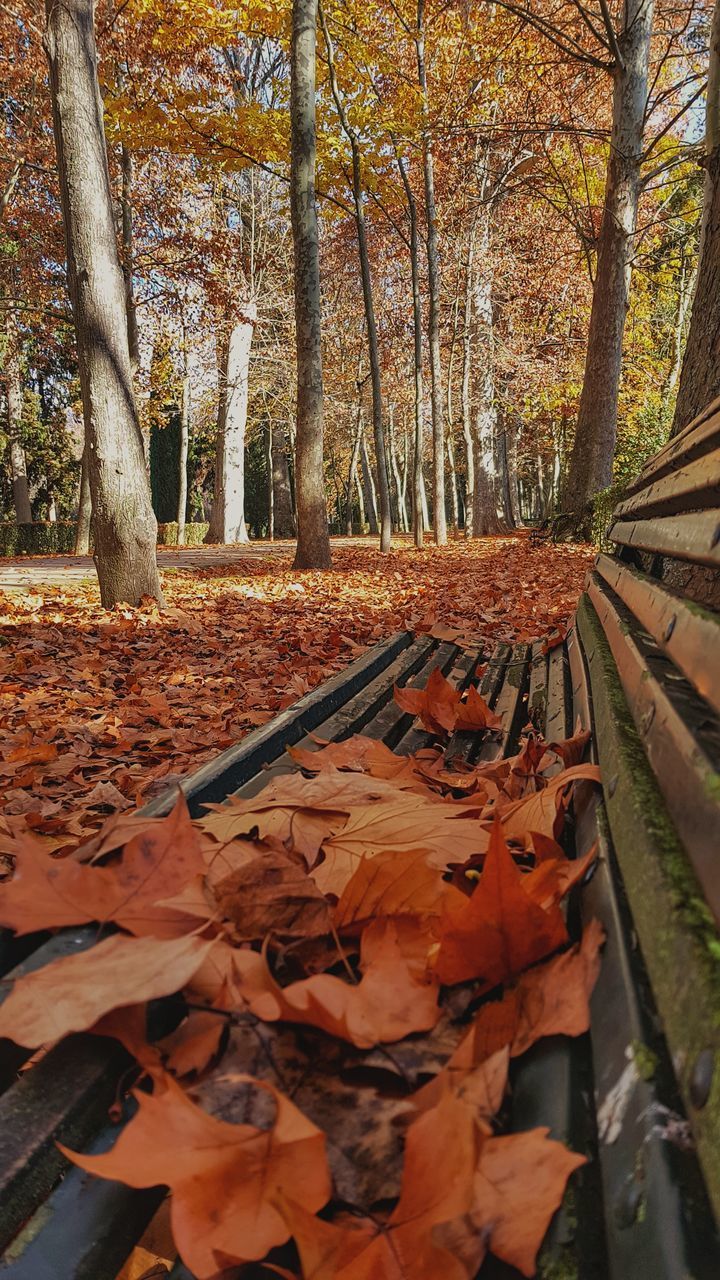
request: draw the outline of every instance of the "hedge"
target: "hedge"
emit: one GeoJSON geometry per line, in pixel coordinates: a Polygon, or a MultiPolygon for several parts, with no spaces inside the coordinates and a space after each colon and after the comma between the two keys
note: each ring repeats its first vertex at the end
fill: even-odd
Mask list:
{"type": "MultiPolygon", "coordinates": [[[[72,521],[56,522],[37,522],[20,525],[8,522],[0,522],[0,557],[11,557],[21,555],[74,554],[76,526],[72,521]]],[[[201,546],[209,527],[208,523],[186,523],[186,546],[201,546]]],[[[158,525],[158,546],[177,546],[178,527],[176,522],[158,525]]]]}
{"type": "Polygon", "coordinates": [[[74,552],[76,523],[67,521],[59,522],[40,522],[17,524],[8,522],[0,523],[0,556],[38,555],[58,553],[65,554],[74,552]]]}
{"type": "MultiPolygon", "coordinates": [[[[210,525],[206,522],[191,523],[187,522],[185,528],[185,546],[197,546],[202,545],[210,525]]],[[[158,523],[158,545],[167,546],[177,546],[178,538],[178,522],[158,523]]]]}

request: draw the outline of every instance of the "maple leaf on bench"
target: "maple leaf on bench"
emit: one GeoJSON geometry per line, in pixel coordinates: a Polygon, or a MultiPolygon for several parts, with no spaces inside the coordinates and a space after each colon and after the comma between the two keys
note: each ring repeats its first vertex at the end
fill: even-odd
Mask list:
{"type": "Polygon", "coordinates": [[[469,730],[500,729],[502,720],[492,712],[478,691],[472,685],[467,692],[467,699],[463,701],[461,692],[444,677],[440,668],[436,666],[431,673],[423,689],[395,686],[394,695],[397,705],[404,711],[419,718],[428,731],[442,737],[458,729],[469,730]]]}
{"type": "Polygon", "coordinates": [[[187,1267],[201,1280],[216,1276],[225,1258],[235,1263],[259,1260],[272,1248],[288,1239],[290,1230],[272,1200],[283,1192],[296,1198],[307,1213],[318,1211],[330,1198],[331,1184],[323,1133],[272,1085],[238,1074],[235,1082],[268,1091],[277,1106],[273,1125],[265,1130],[248,1124],[231,1124],[211,1116],[196,1106],[172,1077],[161,1071],[154,1071],[155,1091],[150,1095],[136,1090],[138,1109],[110,1152],[92,1157],[59,1147],[70,1160],[89,1172],[139,1188],[165,1184],[172,1190],[171,1217],[174,1241],[187,1267]]]}

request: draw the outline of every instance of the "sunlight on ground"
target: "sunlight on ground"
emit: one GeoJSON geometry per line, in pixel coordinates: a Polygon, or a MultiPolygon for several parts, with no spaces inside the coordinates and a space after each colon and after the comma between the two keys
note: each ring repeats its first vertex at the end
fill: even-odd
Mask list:
{"type": "Polygon", "coordinates": [[[589,547],[531,547],[525,534],[415,550],[407,543],[384,557],[369,545],[333,547],[334,569],[329,573],[293,572],[289,543],[286,554],[197,568],[180,569],[164,577],[168,608],[100,610],[96,586],[39,587],[25,595],[0,595],[0,713],[2,720],[0,763],[5,821],[16,828],[27,823],[44,835],[50,848],[74,847],[113,812],[140,804],[253,729],[358,656],[365,647],[402,628],[446,630],[462,640],[531,640],[546,632],[571,613],[591,559],[589,547]]]}

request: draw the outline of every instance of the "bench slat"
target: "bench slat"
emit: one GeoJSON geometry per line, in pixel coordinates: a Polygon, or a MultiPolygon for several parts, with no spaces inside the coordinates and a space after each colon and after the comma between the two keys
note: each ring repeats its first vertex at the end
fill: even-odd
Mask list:
{"type": "Polygon", "coordinates": [[[596,570],[623,601],[642,625],[700,693],[716,710],[720,711],[720,664],[717,659],[720,648],[720,615],[688,601],[681,595],[640,571],[606,555],[599,555],[596,560],[596,570]]]}
{"type": "Polygon", "coordinates": [[[720,567],[720,509],[714,509],[640,520],[614,519],[608,534],[609,540],[622,546],[678,558],[713,567],[720,567]]]}
{"type": "Polygon", "coordinates": [[[636,515],[670,515],[684,510],[702,508],[717,505],[720,500],[720,450],[714,454],[699,458],[670,472],[663,477],[652,481],[616,507],[614,517],[621,520],[636,515]]]}
{"type": "Polygon", "coordinates": [[[691,1121],[709,1195],[716,1212],[720,1209],[720,1069],[713,1072],[709,1094],[700,1097],[697,1081],[711,1054],[713,1062],[720,1049],[720,955],[717,948],[717,933],[698,894],[697,882],[675,830],[636,729],[602,625],[590,601],[583,596],[577,612],[577,623],[587,659],[592,693],[598,760],[602,771],[605,800],[611,834],[637,932],[688,1116],[691,1121]]]}
{"type": "Polygon", "coordinates": [[[689,431],[669,441],[665,448],[651,458],[636,478],[628,487],[626,491],[628,497],[644,488],[650,483],[661,479],[679,467],[707,454],[720,446],[720,411],[716,410],[713,414],[696,423],[689,431]]]}
{"type": "MultiPolygon", "coordinates": [[[[313,729],[388,666],[399,653],[410,645],[413,636],[408,632],[401,632],[371,649],[342,671],[311,691],[263,726],[250,732],[240,742],[209,761],[180,784],[187,798],[191,813],[197,817],[205,804],[223,800],[283,751],[286,745],[296,743],[304,734],[313,729]]],[[[142,812],[148,816],[162,816],[170,812],[175,802],[177,787],[145,806],[142,812]]]]}
{"type": "Polygon", "coordinates": [[[634,619],[611,589],[593,574],[587,590],[605,632],[634,721],[676,827],[685,846],[712,911],[720,921],[720,884],[717,834],[720,829],[720,726],[713,735],[706,722],[712,712],[649,640],[645,642],[634,619]]]}
{"type": "MultiPolygon", "coordinates": [[[[21,1231],[12,1246],[5,1264],[0,1263],[0,1274],[4,1280],[58,1280],[60,1264],[63,1276],[77,1280],[113,1280],[167,1194],[164,1187],[136,1190],[122,1184],[95,1177],[72,1165],[58,1186],[21,1231]]],[[[112,1146],[118,1134],[118,1125],[107,1125],[86,1149],[88,1154],[101,1154],[112,1146]]]]}
{"type": "MultiPolygon", "coordinates": [[[[620,1080],[636,1050],[644,1051],[646,1080],[639,1072],[627,1091],[627,1112],[617,1109],[618,1132],[604,1130],[597,1143],[604,1204],[596,1205],[595,1218],[604,1217],[611,1280],[625,1280],[637,1274],[652,1275],[658,1280],[685,1280],[686,1275],[708,1280],[720,1269],[720,1248],[694,1150],[679,1150],[664,1137],[663,1117],[669,1107],[674,1113],[678,1109],[673,1073],[664,1039],[658,1034],[659,1020],[637,945],[634,925],[627,908],[611,840],[605,803],[595,788],[582,784],[576,788],[574,802],[577,854],[581,857],[598,838],[599,855],[594,874],[579,897],[583,924],[599,918],[608,934],[599,975],[591,1000],[591,1039],[596,1109],[600,1110],[620,1080]],[[647,1069],[656,1060],[659,1067],[653,1076],[647,1069]]],[[[573,711],[588,726],[589,694],[585,664],[573,631],[573,711]]],[[[599,758],[593,740],[591,758],[599,758]]]]}

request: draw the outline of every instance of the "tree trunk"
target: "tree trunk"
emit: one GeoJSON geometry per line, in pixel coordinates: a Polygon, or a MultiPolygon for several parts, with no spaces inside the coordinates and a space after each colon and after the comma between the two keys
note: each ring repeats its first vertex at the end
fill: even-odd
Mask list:
{"type": "Polygon", "coordinates": [[[366,510],[369,523],[369,533],[375,536],[378,532],[378,517],[375,485],[367,449],[364,430],[361,430],[360,439],[360,455],[362,482],[366,510]]]}
{"type": "Polygon", "coordinates": [[[486,215],[482,226],[480,247],[473,284],[473,295],[476,342],[476,361],[477,371],[475,397],[473,520],[473,536],[483,536],[502,532],[502,524],[498,517],[498,483],[496,453],[497,410],[495,400],[495,341],[492,299],[492,275],[489,259],[489,216],[486,215]]]}
{"type": "Polygon", "coordinates": [[[83,452],[82,458],[74,552],[78,555],[89,555],[92,509],[90,487],[88,459],[88,448],[86,442],[83,452]]]}
{"type": "Polygon", "coordinates": [[[142,441],[135,404],[127,332],[123,278],[117,250],[97,69],[93,0],[46,0],[47,27],[44,41],[49,63],[55,137],[68,262],[68,275],[76,332],[79,370],[87,435],[95,553],[102,605],[109,609],[121,601],[136,605],[144,595],[163,601],[156,559],[157,524],[152,509],[142,441]]]}
{"type": "Polygon", "coordinates": [[[186,519],[188,488],[188,462],[190,431],[191,396],[190,379],[187,362],[187,352],[184,348],[183,355],[184,362],[180,414],[180,442],[178,466],[178,497],[177,520],[178,529],[177,540],[178,546],[184,545],[186,536],[186,519]]]}
{"type": "Polygon", "coordinates": [[[518,425],[515,416],[510,412],[505,419],[506,463],[507,468],[506,472],[509,503],[509,519],[511,526],[517,528],[523,523],[519,495],[517,458],[518,450],[518,425]]]}
{"type": "Polygon", "coordinates": [[[21,440],[23,405],[23,392],[19,341],[15,313],[12,305],[8,303],[5,315],[6,339],[4,361],[4,379],[6,387],[7,421],[14,505],[18,524],[31,523],[32,517],[25,451],[21,440]]]}
{"type": "Polygon", "coordinates": [[[268,535],[269,542],[273,542],[275,538],[275,503],[273,461],[273,434],[271,421],[267,420],[264,429],[264,437],[267,474],[267,501],[268,535]]]}
{"type": "Polygon", "coordinates": [[[474,225],[469,232],[465,269],[464,324],[462,342],[462,367],[461,398],[463,438],[465,450],[466,473],[465,508],[465,536],[470,537],[472,533],[472,513],[474,508],[475,464],[473,442],[471,397],[470,392],[472,312],[475,237],[474,225]]]}
{"type": "Polygon", "coordinates": [[[423,375],[422,311],[419,264],[419,238],[416,200],[402,159],[398,154],[397,161],[407,200],[410,225],[410,252],[413,316],[414,348],[414,436],[413,459],[412,519],[414,543],[418,550],[424,546],[424,530],[428,527],[427,506],[423,475],[423,458],[424,398],[423,375]]]}
{"type": "Polygon", "coordinates": [[[446,545],[447,533],[445,506],[445,450],[442,399],[442,380],[440,346],[440,271],[434,177],[434,161],[430,128],[424,44],[424,0],[418,0],[417,15],[416,49],[419,87],[421,92],[423,124],[422,143],[426,217],[429,312],[428,338],[431,372],[431,395],[433,438],[433,526],[436,545],[446,545]]]}
{"type": "Polygon", "coordinates": [[[432,523],[429,510],[427,495],[427,490],[425,482],[424,470],[421,468],[419,481],[420,493],[420,504],[424,528],[430,528],[432,523]]]}
{"type": "Polygon", "coordinates": [[[323,449],[323,389],[321,335],[321,304],[318,233],[315,193],[316,144],[315,131],[315,75],[317,0],[293,0],[291,68],[291,160],[290,195],[294,250],[297,375],[297,422],[295,479],[298,534],[295,569],[322,569],[331,567],[331,559],[324,480],[323,449]]]}
{"type": "Polygon", "coordinates": [[[130,361],[133,379],[137,376],[140,365],[139,336],[133,281],[133,223],[132,194],[134,175],[134,163],[132,154],[123,142],[121,150],[121,222],[123,254],[122,263],[130,361]]]}
{"type": "Polygon", "coordinates": [[[705,169],[702,222],[696,286],[670,436],[676,436],[713,400],[720,394],[720,0],[716,0],[712,18],[709,71],[706,106],[705,169]]]}
{"type": "Polygon", "coordinates": [[[581,514],[594,494],[611,483],[615,444],[624,329],[628,308],[632,255],[641,182],[641,164],[654,0],[625,0],[625,27],[618,41],[624,64],[614,70],[613,117],[602,223],[600,233],[583,384],[573,448],[563,496],[563,508],[581,514]]]}
{"type": "Polygon", "coordinates": [[[366,324],[372,392],[373,433],[377,464],[380,522],[380,550],[385,553],[391,548],[392,520],[389,482],[383,428],[383,409],[380,359],[364,205],[360,147],[357,135],[350,123],[337,81],[333,45],[321,5],[319,12],[327,53],[331,89],[342,127],[350,143],[352,162],[352,189],[366,324]]]}
{"type": "Polygon", "coordinates": [[[397,501],[398,524],[400,531],[406,532],[408,528],[407,513],[405,503],[405,495],[402,483],[397,453],[395,425],[395,406],[391,404],[389,408],[388,427],[389,450],[397,501]]]}
{"type": "Polygon", "coordinates": [[[280,427],[275,426],[272,430],[272,472],[274,523],[274,533],[277,538],[289,539],[295,536],[295,522],[293,514],[291,486],[284,432],[280,427]]]}
{"type": "Polygon", "coordinates": [[[451,492],[451,504],[453,528],[456,533],[459,532],[459,517],[458,494],[457,474],[456,470],[454,448],[452,438],[449,434],[447,440],[447,453],[450,476],[451,492]]]}
{"type": "Polygon", "coordinates": [[[257,311],[255,300],[248,300],[243,306],[243,315],[233,323],[225,348],[224,385],[221,389],[216,447],[214,500],[207,540],[212,543],[235,544],[249,541],[244,515],[245,495],[245,448],[249,387],[250,356],[257,311]]]}

